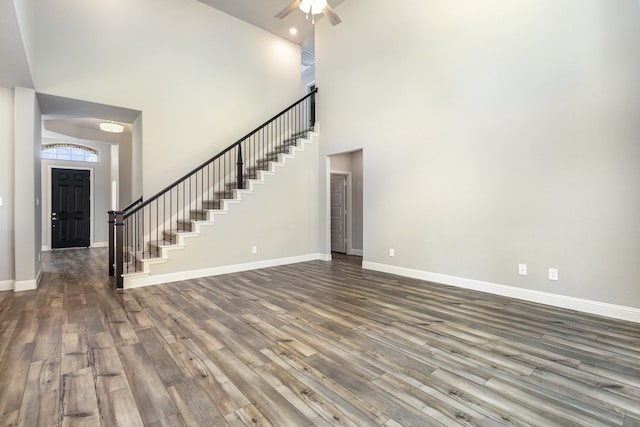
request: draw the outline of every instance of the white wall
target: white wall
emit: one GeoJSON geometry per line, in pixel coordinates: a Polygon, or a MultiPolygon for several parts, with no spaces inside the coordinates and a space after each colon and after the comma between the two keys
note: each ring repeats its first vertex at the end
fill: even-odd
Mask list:
{"type": "Polygon", "coordinates": [[[320,89],[318,109],[323,144],[321,155],[364,148],[364,262],[397,267],[636,308],[640,308],[640,190],[640,17],[637,0],[486,0],[422,1],[405,8],[384,0],[348,0],[337,9],[344,23],[335,27],[319,21],[316,28],[316,80],[320,89]],[[559,268],[560,281],[548,281],[548,267],[559,268]],[[517,276],[518,263],[529,264],[529,276],[517,276]],[[388,257],[388,248],[395,247],[395,258],[388,257]]]}
{"type": "Polygon", "coordinates": [[[36,0],[34,84],[39,92],[139,110],[144,115],[142,157],[144,195],[148,197],[236,140],[298,98],[300,85],[300,47],[196,1],[174,0],[115,0],[107,3],[76,0],[47,1],[36,0]]]}
{"type": "Polygon", "coordinates": [[[14,259],[14,93],[13,89],[0,88],[0,197],[2,197],[2,206],[0,206],[0,290],[13,289],[13,282],[15,278],[14,259]]]}

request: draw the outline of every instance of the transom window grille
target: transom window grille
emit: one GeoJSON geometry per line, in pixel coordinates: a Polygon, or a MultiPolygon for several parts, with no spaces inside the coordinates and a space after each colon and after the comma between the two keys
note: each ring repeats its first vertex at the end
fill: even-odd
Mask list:
{"type": "Polygon", "coordinates": [[[41,158],[47,159],[74,161],[94,163],[98,163],[98,150],[89,147],[68,143],[57,143],[53,144],[46,144],[42,146],[41,154],[41,158]]]}

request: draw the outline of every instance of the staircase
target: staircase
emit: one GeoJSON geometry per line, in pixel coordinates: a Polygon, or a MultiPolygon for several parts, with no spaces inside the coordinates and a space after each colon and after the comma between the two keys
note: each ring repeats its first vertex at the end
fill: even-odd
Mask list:
{"type": "MultiPolygon", "coordinates": [[[[210,228],[228,215],[233,215],[232,206],[238,205],[264,185],[269,178],[304,151],[318,136],[314,129],[316,90],[309,94],[157,194],[144,202],[140,200],[124,210],[109,212],[110,218],[109,270],[111,275],[116,277],[116,289],[170,281],[166,278],[201,277],[205,272],[207,264],[188,260],[180,251],[184,251],[187,245],[195,247],[187,257],[202,258],[202,254],[210,250],[197,240],[204,234],[211,234],[210,228]],[[176,269],[195,270],[200,273],[177,274],[176,269]],[[171,268],[162,264],[170,264],[176,260],[171,268]],[[151,277],[157,273],[161,279],[151,277]]],[[[218,230],[218,237],[210,237],[219,251],[218,241],[223,240],[233,247],[228,236],[222,236],[218,230]]],[[[219,263],[225,254],[220,252],[214,259],[219,263]]]]}

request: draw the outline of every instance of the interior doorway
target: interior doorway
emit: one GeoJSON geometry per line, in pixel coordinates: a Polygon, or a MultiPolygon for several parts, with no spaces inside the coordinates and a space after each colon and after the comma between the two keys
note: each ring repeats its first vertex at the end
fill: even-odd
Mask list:
{"type": "Polygon", "coordinates": [[[89,247],[91,239],[90,233],[91,227],[91,199],[90,170],[51,168],[51,245],[52,249],[82,247],[89,247]]]}
{"type": "Polygon", "coordinates": [[[327,183],[327,227],[328,249],[335,253],[341,253],[349,255],[363,256],[363,149],[350,152],[342,153],[328,156],[327,183]]]}
{"type": "Polygon", "coordinates": [[[348,175],[332,173],[330,181],[330,201],[331,223],[331,251],[347,254],[347,181],[348,175]]]}

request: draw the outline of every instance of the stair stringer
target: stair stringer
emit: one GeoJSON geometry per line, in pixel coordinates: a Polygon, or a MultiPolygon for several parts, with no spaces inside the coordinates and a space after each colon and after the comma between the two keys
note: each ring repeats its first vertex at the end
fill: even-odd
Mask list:
{"type": "Polygon", "coordinates": [[[292,146],[289,152],[280,154],[277,161],[270,162],[268,170],[258,172],[257,179],[250,180],[247,189],[233,189],[233,199],[223,200],[220,209],[206,210],[204,220],[191,221],[191,232],[175,232],[175,244],[159,244],[159,256],[141,261],[142,271],[124,275],[124,288],[132,288],[284,264],[326,258],[319,250],[319,142],[319,134],[310,132],[308,139],[302,138],[297,146],[292,146]],[[257,253],[251,253],[255,245],[257,253]]]}

